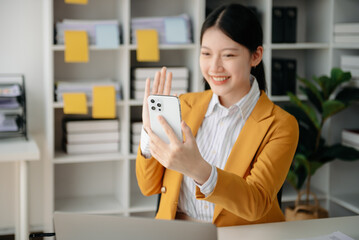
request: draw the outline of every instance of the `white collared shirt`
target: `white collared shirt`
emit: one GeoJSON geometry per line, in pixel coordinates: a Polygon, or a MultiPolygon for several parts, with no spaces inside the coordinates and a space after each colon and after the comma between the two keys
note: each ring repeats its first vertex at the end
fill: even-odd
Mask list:
{"type": "MultiPolygon", "coordinates": [[[[257,82],[253,76],[251,76],[252,85],[250,90],[240,101],[228,108],[226,108],[220,104],[218,96],[214,93],[213,95],[201,126],[198,131],[196,137],[198,148],[202,156],[208,163],[212,165],[212,169],[210,177],[202,186],[198,185],[202,193],[208,196],[213,190],[217,181],[217,173],[216,168],[224,169],[226,163],[232,148],[241,130],[256,104],[260,95],[260,90],[257,82]]],[[[196,199],[195,192],[196,184],[194,180],[186,176],[183,176],[178,205],[178,211],[182,212],[193,218],[208,222],[212,221],[214,210],[214,203],[196,199]]],[[[147,158],[151,157],[149,149],[149,137],[146,132],[142,129],[141,140],[141,154],[147,158]]]]}

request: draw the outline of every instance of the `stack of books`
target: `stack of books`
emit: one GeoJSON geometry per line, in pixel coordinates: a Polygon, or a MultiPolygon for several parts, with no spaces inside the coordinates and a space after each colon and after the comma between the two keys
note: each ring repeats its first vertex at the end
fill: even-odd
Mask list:
{"type": "Polygon", "coordinates": [[[133,153],[137,153],[138,148],[140,143],[142,127],[142,122],[133,122],[131,125],[131,152],[133,153]]]}
{"type": "Polygon", "coordinates": [[[160,17],[151,17],[131,18],[131,42],[136,45],[136,30],[149,29],[155,29],[158,33],[159,44],[185,44],[192,43],[191,22],[189,17],[186,13],[178,16],[160,17]]]}
{"type": "Polygon", "coordinates": [[[272,76],[271,93],[272,95],[281,96],[286,95],[288,91],[289,92],[296,94],[296,60],[294,59],[285,59],[273,58],[272,61],[272,76]]]}
{"type": "Polygon", "coordinates": [[[357,23],[336,23],[334,26],[334,42],[337,43],[359,43],[359,22],[355,22],[357,23]]]}
{"type": "MultiPolygon", "coordinates": [[[[157,71],[161,71],[161,68],[135,68],[133,71],[132,82],[131,80],[132,88],[132,98],[138,100],[143,100],[145,89],[145,85],[146,78],[151,77],[151,88],[152,86],[154,77],[157,71]]],[[[188,92],[188,84],[189,72],[186,67],[168,67],[166,72],[172,72],[172,83],[171,94],[177,94],[177,96],[188,92]]]]}
{"type": "Polygon", "coordinates": [[[65,152],[69,154],[85,154],[100,153],[119,152],[120,135],[119,128],[119,123],[118,119],[64,119],[63,121],[64,137],[63,144],[65,152]]]}
{"type": "Polygon", "coordinates": [[[359,152],[359,129],[344,129],[342,132],[342,144],[346,146],[352,147],[358,150],[359,152]]]}
{"type": "Polygon", "coordinates": [[[65,19],[56,23],[55,44],[64,45],[64,41],[65,31],[86,31],[88,36],[88,41],[90,45],[97,45],[101,43],[104,39],[110,41],[118,46],[121,41],[120,40],[121,37],[118,20],[81,20],[65,19]],[[114,39],[107,39],[112,38],[114,39]]]}
{"type": "Polygon", "coordinates": [[[297,27],[297,7],[273,7],[272,14],[272,42],[275,43],[295,43],[297,34],[296,35],[297,27]]]}
{"type": "Polygon", "coordinates": [[[349,85],[357,87],[359,87],[359,56],[346,55],[342,55],[340,60],[341,68],[344,70],[342,71],[347,71],[351,72],[352,78],[352,79],[349,83],[349,85]]]}
{"type": "Polygon", "coordinates": [[[87,80],[61,81],[57,81],[55,84],[55,101],[59,102],[63,102],[63,93],[76,93],[80,92],[85,93],[88,101],[92,101],[92,97],[93,87],[100,86],[113,86],[115,89],[116,93],[116,97],[117,101],[122,99],[120,83],[112,81],[113,80],[107,79],[103,79],[105,80],[87,80]]]}

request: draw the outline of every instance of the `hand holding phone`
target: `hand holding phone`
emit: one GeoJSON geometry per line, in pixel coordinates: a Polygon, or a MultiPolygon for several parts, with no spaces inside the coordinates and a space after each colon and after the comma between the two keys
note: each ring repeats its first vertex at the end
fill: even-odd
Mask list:
{"type": "Polygon", "coordinates": [[[165,95],[151,95],[147,98],[148,104],[151,130],[165,142],[170,143],[169,139],[158,119],[158,116],[163,116],[174,132],[180,141],[183,141],[183,138],[181,126],[181,114],[180,103],[179,99],[175,96],[165,95]]]}

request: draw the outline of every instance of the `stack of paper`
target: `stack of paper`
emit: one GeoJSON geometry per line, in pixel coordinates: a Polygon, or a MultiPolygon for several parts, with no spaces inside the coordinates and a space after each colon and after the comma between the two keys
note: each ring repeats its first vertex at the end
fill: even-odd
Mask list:
{"type": "Polygon", "coordinates": [[[88,41],[90,45],[96,45],[101,48],[117,48],[120,42],[120,37],[119,24],[117,20],[75,20],[65,19],[61,22],[56,22],[56,35],[55,39],[57,44],[64,45],[65,41],[64,42],[65,31],[86,31],[88,36],[89,41],[88,41]]]}
{"type": "Polygon", "coordinates": [[[334,26],[334,42],[337,43],[359,43],[359,22],[355,22],[357,23],[336,23],[334,26]]]}
{"type": "Polygon", "coordinates": [[[102,119],[72,120],[64,119],[64,149],[67,153],[72,154],[86,154],[95,153],[118,152],[119,150],[120,135],[119,128],[119,121],[116,119],[107,120],[102,119]]]}
{"type": "MultiPolygon", "coordinates": [[[[154,77],[157,71],[161,71],[161,68],[135,68],[133,72],[132,84],[132,88],[133,98],[139,100],[143,99],[145,91],[145,84],[146,78],[151,77],[151,88],[152,86],[154,77]]],[[[180,95],[188,92],[188,83],[189,73],[187,67],[169,67],[166,72],[172,72],[172,83],[171,94],[175,94],[180,95]]]]}
{"type": "Polygon", "coordinates": [[[341,58],[340,63],[341,67],[344,71],[348,71],[351,72],[352,78],[352,79],[349,83],[349,85],[357,87],[359,87],[359,56],[346,55],[342,55],[341,58]]]}
{"type": "Polygon", "coordinates": [[[132,138],[131,145],[131,152],[133,153],[137,153],[138,148],[140,143],[142,127],[142,122],[133,122],[131,125],[131,140],[132,138]]]}
{"type": "Polygon", "coordinates": [[[343,145],[355,148],[358,150],[359,150],[359,129],[344,129],[342,132],[342,143],[343,145]]]}
{"type": "Polygon", "coordinates": [[[66,93],[85,93],[88,102],[92,101],[93,88],[97,86],[113,86],[115,89],[116,93],[116,97],[117,101],[122,99],[121,92],[121,88],[120,83],[112,81],[109,79],[105,79],[103,80],[88,80],[74,81],[76,80],[70,81],[57,81],[56,85],[55,86],[56,90],[55,91],[55,98],[57,102],[63,102],[63,94],[66,93]]]}
{"type": "Polygon", "coordinates": [[[7,115],[0,113],[0,133],[3,132],[17,132],[19,129],[18,124],[17,126],[16,120],[18,116],[16,115],[7,115]]]}
{"type": "Polygon", "coordinates": [[[189,16],[184,14],[178,16],[162,17],[151,17],[133,18],[131,21],[131,35],[132,43],[136,45],[136,30],[143,29],[153,29],[157,30],[159,38],[159,44],[187,44],[192,42],[191,24],[189,16]]]}

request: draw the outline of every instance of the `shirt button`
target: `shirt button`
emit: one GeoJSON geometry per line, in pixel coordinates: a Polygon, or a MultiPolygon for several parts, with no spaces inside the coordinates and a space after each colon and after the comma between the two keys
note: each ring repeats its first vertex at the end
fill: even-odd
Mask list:
{"type": "Polygon", "coordinates": [[[204,208],[205,209],[207,210],[208,209],[208,205],[205,205],[204,208]]]}
{"type": "Polygon", "coordinates": [[[166,187],[164,185],[162,188],[161,186],[161,191],[162,193],[166,193],[166,187]]]}

